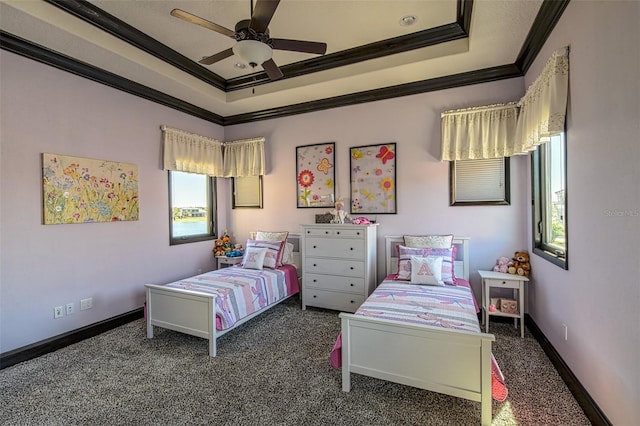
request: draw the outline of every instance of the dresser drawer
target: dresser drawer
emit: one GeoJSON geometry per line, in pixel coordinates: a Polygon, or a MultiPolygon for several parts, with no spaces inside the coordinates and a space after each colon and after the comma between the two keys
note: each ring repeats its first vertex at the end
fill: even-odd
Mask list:
{"type": "Polygon", "coordinates": [[[336,239],[314,238],[307,238],[305,241],[305,256],[318,257],[334,257],[344,259],[364,259],[365,255],[365,249],[364,240],[350,239],[336,239]]]}
{"type": "Polygon", "coordinates": [[[306,273],[304,276],[304,284],[305,288],[312,287],[325,290],[335,290],[350,293],[355,293],[364,296],[365,284],[364,278],[355,278],[340,276],[306,273]]]}
{"type": "Polygon", "coordinates": [[[304,230],[306,237],[311,237],[316,236],[321,237],[344,238],[360,239],[364,239],[365,235],[365,229],[355,229],[348,227],[339,229],[331,228],[308,228],[304,230]]]}
{"type": "Polygon", "coordinates": [[[340,311],[349,312],[355,312],[364,301],[366,297],[362,296],[344,293],[321,290],[310,288],[306,288],[303,292],[303,305],[319,307],[340,311]]]}
{"type": "Polygon", "coordinates": [[[360,261],[346,260],[333,259],[315,258],[307,257],[304,262],[303,270],[305,275],[310,273],[325,274],[348,277],[364,277],[365,273],[364,262],[360,261]]]}

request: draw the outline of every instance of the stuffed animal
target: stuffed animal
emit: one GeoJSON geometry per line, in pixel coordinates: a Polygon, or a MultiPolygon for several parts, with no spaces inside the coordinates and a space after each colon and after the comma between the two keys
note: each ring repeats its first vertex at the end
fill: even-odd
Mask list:
{"type": "Polygon", "coordinates": [[[529,255],[527,251],[516,251],[513,260],[509,264],[508,273],[513,274],[524,276],[529,276],[531,268],[530,263],[530,259],[529,255]]]}
{"type": "Polygon", "coordinates": [[[496,264],[493,268],[493,271],[504,273],[507,273],[508,271],[510,259],[508,257],[502,256],[497,259],[496,264]]]}
{"type": "Polygon", "coordinates": [[[214,242],[214,246],[213,250],[214,256],[224,256],[226,252],[225,249],[225,244],[223,240],[221,239],[216,239],[214,242]]]}

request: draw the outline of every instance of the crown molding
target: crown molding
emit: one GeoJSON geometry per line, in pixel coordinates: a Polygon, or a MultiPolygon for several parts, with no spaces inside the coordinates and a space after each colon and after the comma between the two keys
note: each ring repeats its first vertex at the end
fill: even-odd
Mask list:
{"type": "MultiPolygon", "coordinates": [[[[505,65],[384,88],[291,105],[224,117],[140,84],[43,47],[0,30],[0,48],[55,67],[180,111],[219,125],[234,125],[275,118],[411,95],[450,88],[523,76],[537,55],[568,4],[570,0],[544,0],[517,59],[514,64],[505,65]]],[[[431,37],[437,36],[444,39],[456,35],[460,38],[468,34],[473,0],[458,0],[458,17],[456,23],[430,30],[431,37]]],[[[87,12],[98,8],[85,1],[72,0],[44,0],[55,5],[61,4],[87,12]]],[[[297,69],[300,64],[310,62],[314,73],[324,66],[318,57],[311,60],[283,67],[291,67],[292,73],[303,72],[297,69]]],[[[381,46],[365,48],[361,54],[374,55],[377,48],[381,46]]],[[[347,56],[339,60],[349,61],[347,56]]],[[[247,84],[239,81],[233,84],[247,84]]],[[[422,40],[414,43],[426,43],[422,40]]],[[[226,85],[228,89],[234,85],[226,85]]]]}
{"type": "Polygon", "coordinates": [[[0,31],[0,48],[71,73],[134,95],[172,108],[196,117],[218,124],[223,125],[223,117],[219,115],[156,90],[124,78],[115,74],[51,50],[1,30],[0,31]]]}

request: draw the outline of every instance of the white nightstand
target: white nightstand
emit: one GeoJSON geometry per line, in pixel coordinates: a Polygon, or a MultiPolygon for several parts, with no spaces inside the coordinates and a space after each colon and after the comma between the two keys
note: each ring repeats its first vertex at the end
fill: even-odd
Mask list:
{"type": "Polygon", "coordinates": [[[233,257],[221,256],[216,256],[217,264],[217,269],[221,269],[222,268],[227,267],[241,263],[241,262],[243,258],[242,256],[233,257]]]}
{"type": "Polygon", "coordinates": [[[480,270],[478,272],[482,280],[482,298],[483,320],[485,327],[485,332],[489,333],[489,316],[498,316],[514,318],[514,325],[517,329],[517,320],[520,319],[521,337],[524,337],[524,311],[525,303],[524,286],[529,280],[526,276],[514,275],[491,271],[484,271],[480,270]],[[518,301],[518,309],[517,313],[505,313],[498,310],[490,313],[489,308],[492,288],[500,288],[513,289],[513,298],[518,301]]]}

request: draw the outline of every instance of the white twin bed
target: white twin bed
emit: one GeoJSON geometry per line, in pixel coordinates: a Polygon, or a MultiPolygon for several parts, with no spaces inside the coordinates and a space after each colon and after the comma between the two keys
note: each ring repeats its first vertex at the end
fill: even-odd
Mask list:
{"type": "MultiPolygon", "coordinates": [[[[386,279],[367,300],[372,305],[363,304],[355,314],[340,313],[342,331],[341,341],[342,388],[347,393],[351,388],[351,374],[355,373],[467,399],[481,403],[481,421],[483,425],[491,424],[492,412],[492,381],[497,365],[492,362],[491,345],[495,339],[493,335],[480,332],[478,318],[469,318],[473,331],[454,328],[460,323],[450,319],[446,321],[431,315],[428,307],[426,317],[439,326],[381,318],[383,312],[378,309],[381,300],[399,293],[397,285],[408,285],[412,287],[407,291],[422,290],[414,287],[422,287],[426,290],[437,292],[439,288],[449,291],[456,291],[442,287],[401,284],[386,279]]],[[[455,277],[461,277],[468,282],[469,274],[468,256],[469,252],[469,238],[455,238],[453,242],[458,252],[455,263],[455,277]]],[[[403,237],[385,237],[387,274],[396,274],[398,262],[396,246],[403,243],[403,237]]],[[[440,303],[458,303],[458,297],[447,295],[440,303]]]]}
{"type": "Polygon", "coordinates": [[[160,327],[207,339],[209,343],[209,355],[215,358],[217,351],[217,338],[234,329],[299,292],[299,273],[300,267],[299,234],[289,234],[286,241],[294,245],[290,262],[274,269],[247,269],[237,266],[228,267],[163,285],[146,284],[146,326],[148,338],[154,338],[154,326],[160,327]]]}

